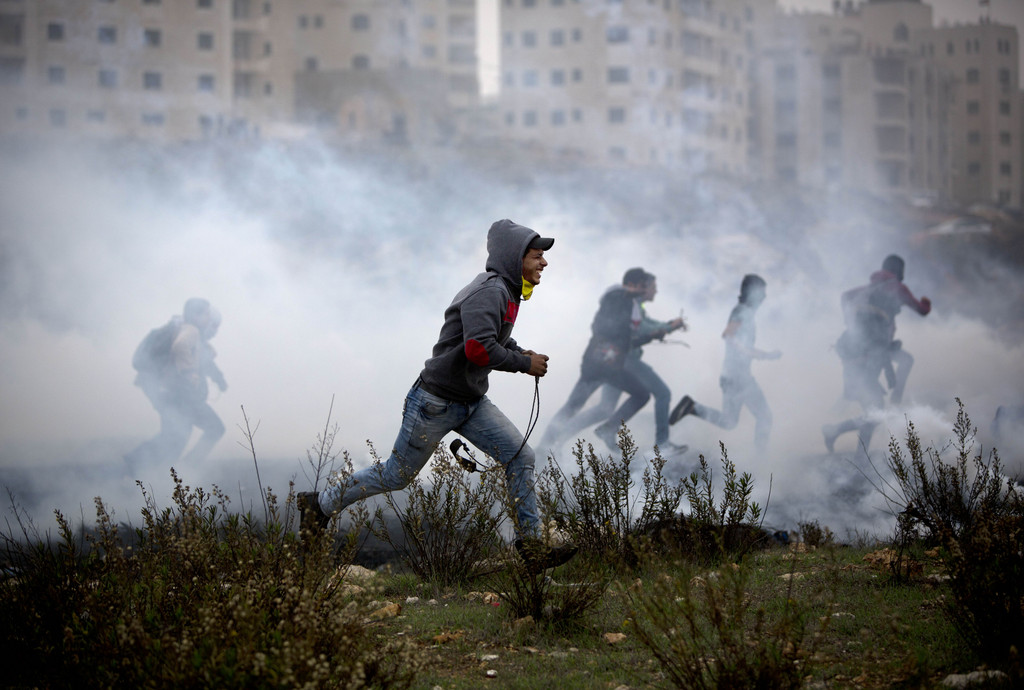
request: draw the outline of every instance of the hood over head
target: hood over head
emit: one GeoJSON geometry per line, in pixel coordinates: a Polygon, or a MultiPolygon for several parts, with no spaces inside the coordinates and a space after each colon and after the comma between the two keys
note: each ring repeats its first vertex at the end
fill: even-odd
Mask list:
{"type": "Polygon", "coordinates": [[[518,293],[522,280],[523,258],[530,247],[547,250],[554,243],[553,239],[540,237],[539,233],[528,227],[520,225],[508,219],[503,219],[493,223],[488,232],[487,243],[488,256],[486,263],[486,271],[498,274],[518,293]]]}

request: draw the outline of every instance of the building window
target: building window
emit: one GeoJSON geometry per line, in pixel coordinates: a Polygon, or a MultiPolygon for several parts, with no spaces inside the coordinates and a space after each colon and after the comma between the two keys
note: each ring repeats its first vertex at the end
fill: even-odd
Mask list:
{"type": "Polygon", "coordinates": [[[977,130],[973,130],[968,133],[967,138],[968,144],[973,145],[980,145],[981,141],[981,132],[977,130]]]}
{"type": "Polygon", "coordinates": [[[507,112],[505,115],[505,122],[506,126],[514,126],[515,122],[515,114],[511,112],[507,112]]]}
{"type": "Polygon", "coordinates": [[[214,46],[214,34],[207,32],[202,32],[197,35],[197,46],[198,50],[213,50],[214,46]]]}
{"type": "Polygon", "coordinates": [[[57,128],[64,128],[67,124],[67,117],[66,112],[62,109],[51,109],[49,112],[49,120],[52,127],[57,128]]]}
{"type": "Polygon", "coordinates": [[[550,42],[551,46],[561,46],[565,44],[565,34],[563,30],[559,29],[551,30],[550,37],[550,42]]]}
{"type": "Polygon", "coordinates": [[[101,123],[106,121],[106,115],[105,111],[99,110],[89,110],[86,114],[87,121],[95,123],[101,123]]]}
{"type": "Polygon", "coordinates": [[[158,72],[143,72],[143,87],[147,90],[161,90],[162,86],[162,75],[158,72]]]}
{"type": "Polygon", "coordinates": [[[198,77],[197,87],[199,92],[213,92],[215,89],[215,75],[203,74],[198,77]]]}
{"type": "Polygon", "coordinates": [[[369,69],[370,65],[370,60],[368,56],[364,55],[354,55],[352,61],[352,65],[353,69],[362,70],[369,69]]]}
{"type": "Polygon", "coordinates": [[[554,126],[563,126],[566,122],[565,112],[562,110],[554,110],[551,114],[551,124],[554,126]]]}
{"type": "Polygon", "coordinates": [[[461,64],[466,65],[474,63],[475,59],[474,49],[472,44],[453,44],[448,46],[448,52],[447,59],[450,64],[461,64]]]}
{"type": "Polygon", "coordinates": [[[313,28],[323,28],[324,24],[324,20],[322,15],[315,15],[313,19],[313,28]]]}
{"type": "Polygon", "coordinates": [[[574,28],[571,33],[572,41],[574,42],[578,42],[582,41],[582,30],[578,28],[574,28]]]}
{"type": "Polygon", "coordinates": [[[197,0],[197,7],[206,9],[207,8],[212,8],[213,4],[213,0],[197,0]]]}
{"type": "Polygon", "coordinates": [[[578,108],[573,108],[571,113],[572,121],[578,123],[582,122],[583,118],[582,109],[578,108]]]}
{"type": "Polygon", "coordinates": [[[629,29],[625,26],[612,26],[607,28],[606,32],[607,42],[610,43],[627,43],[629,40],[629,29]]]}
{"type": "Polygon", "coordinates": [[[966,76],[966,80],[968,84],[976,84],[980,82],[980,72],[977,68],[972,68],[967,70],[966,76]]]}
{"type": "Polygon", "coordinates": [[[62,23],[55,22],[47,23],[47,39],[51,41],[63,41],[65,37],[65,29],[62,23]]]}
{"type": "Polygon", "coordinates": [[[1009,69],[1004,68],[1000,68],[998,72],[998,80],[1001,86],[1009,86],[1011,79],[1011,74],[1009,69]]]}
{"type": "Polygon", "coordinates": [[[565,74],[564,70],[560,69],[555,69],[551,71],[550,80],[552,86],[561,86],[565,84],[565,74]]]}
{"type": "Polygon", "coordinates": [[[981,172],[981,164],[978,162],[971,162],[968,164],[967,171],[968,175],[973,176],[979,176],[981,172]]]}
{"type": "Polygon", "coordinates": [[[966,105],[966,110],[969,115],[975,115],[979,114],[980,110],[980,103],[977,101],[968,101],[966,105]]]}
{"type": "Polygon", "coordinates": [[[117,84],[117,74],[116,70],[110,69],[101,69],[98,73],[98,85],[102,88],[116,88],[117,84]]]}
{"type": "Polygon", "coordinates": [[[1000,163],[999,171],[1001,176],[1005,176],[1007,177],[1012,176],[1012,164],[1004,161],[1000,163]]]}
{"type": "Polygon", "coordinates": [[[521,43],[523,47],[536,47],[536,33],[533,31],[522,31],[522,39],[521,43]]]}
{"type": "Polygon", "coordinates": [[[1012,142],[1012,137],[1011,132],[1007,131],[1001,131],[999,135],[999,141],[1001,145],[1006,146],[1010,146],[1012,142]]]}
{"type": "Polygon", "coordinates": [[[25,69],[25,59],[18,57],[0,57],[0,86],[11,86],[20,85],[23,80],[25,69]]]}
{"type": "Polygon", "coordinates": [[[607,76],[608,83],[629,83],[630,80],[629,67],[608,67],[607,76]]]}
{"type": "Polygon", "coordinates": [[[535,111],[526,111],[523,115],[523,127],[532,127],[536,126],[537,122],[537,115],[535,111]]]}
{"type": "Polygon", "coordinates": [[[905,23],[900,23],[895,28],[893,34],[894,42],[907,42],[909,39],[909,30],[905,23]]]}
{"type": "Polygon", "coordinates": [[[97,33],[97,39],[100,44],[115,44],[117,40],[117,29],[113,26],[99,26],[97,33]]]}
{"type": "Polygon", "coordinates": [[[157,47],[161,45],[162,37],[160,29],[145,29],[143,35],[143,44],[149,47],[157,47]]]}
{"type": "Polygon", "coordinates": [[[318,59],[314,57],[310,57],[305,59],[304,63],[305,71],[310,72],[316,72],[318,69],[318,59]]]}
{"type": "Polygon", "coordinates": [[[150,5],[159,5],[161,2],[161,0],[143,0],[143,4],[150,5]]]}
{"type": "Polygon", "coordinates": [[[351,28],[355,31],[362,31],[369,30],[370,26],[370,19],[368,15],[362,14],[355,14],[351,20],[351,28]]]}
{"type": "Polygon", "coordinates": [[[48,83],[54,85],[63,85],[66,80],[66,73],[65,68],[58,66],[50,66],[47,71],[47,75],[48,83]]]}
{"type": "Polygon", "coordinates": [[[142,124],[146,126],[155,127],[163,126],[165,123],[165,117],[163,113],[143,113],[141,117],[142,124]]]}
{"type": "Polygon", "coordinates": [[[999,111],[1001,115],[1011,115],[1012,110],[1010,101],[1004,101],[999,102],[999,111]]]}
{"type": "Polygon", "coordinates": [[[522,83],[524,87],[536,87],[538,84],[538,74],[536,70],[527,70],[523,72],[522,83]]]}
{"type": "Polygon", "coordinates": [[[573,82],[576,83],[582,82],[583,76],[582,69],[578,68],[574,68],[572,71],[571,76],[573,82]]]}
{"type": "Polygon", "coordinates": [[[305,29],[308,25],[308,17],[304,15],[300,15],[298,18],[298,25],[300,29],[305,29]]]}
{"type": "Polygon", "coordinates": [[[626,112],[624,107],[610,107],[608,110],[608,122],[614,124],[620,124],[626,122],[626,112]]]}
{"type": "Polygon", "coordinates": [[[24,20],[23,15],[17,14],[4,14],[0,13],[0,44],[4,45],[15,46],[21,45],[23,38],[23,30],[24,20]]]}

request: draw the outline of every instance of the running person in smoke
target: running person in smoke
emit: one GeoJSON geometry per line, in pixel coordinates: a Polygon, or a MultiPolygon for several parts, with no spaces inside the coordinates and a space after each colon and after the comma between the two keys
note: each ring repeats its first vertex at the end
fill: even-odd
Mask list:
{"type": "Polygon", "coordinates": [[[723,398],[722,411],[716,410],[696,402],[688,395],[684,396],[672,411],[670,422],[674,424],[687,415],[691,414],[727,430],[735,429],[741,409],[745,404],[755,417],[755,446],[762,451],[767,448],[773,419],[766,397],[751,372],[751,361],[756,360],[775,360],[781,357],[779,350],[763,351],[755,348],[756,330],[754,315],[766,297],[766,281],[756,274],[747,274],[742,280],[738,304],[733,308],[722,337],[725,341],[725,356],[720,381],[723,398]]]}
{"type": "Polygon", "coordinates": [[[548,356],[521,348],[511,336],[522,301],[530,298],[547,264],[545,253],[555,241],[507,219],[494,222],[488,231],[486,269],[461,290],[447,308],[438,341],[406,398],[401,426],[388,460],[354,473],[347,481],[333,483],[321,492],[303,492],[298,495],[301,528],[310,532],[325,529],[331,517],[360,499],[404,488],[423,468],[444,436],[454,430],[503,466],[514,513],[517,549],[531,569],[538,570],[562,564],[576,553],[572,545],[548,546],[542,540],[534,481],[535,453],[515,426],[486,396],[489,372],[496,370],[542,377],[547,373],[548,356]]]}
{"type": "MultiPolygon", "coordinates": [[[[647,314],[643,303],[653,301],[658,291],[656,277],[640,268],[632,268],[623,276],[623,286],[641,285],[643,289],[635,298],[639,306],[640,321],[635,325],[630,349],[624,360],[623,369],[635,376],[654,397],[655,441],[661,451],[667,454],[678,455],[686,452],[687,446],[673,444],[669,439],[669,410],[671,403],[671,392],[668,386],[651,366],[642,361],[643,345],[655,340],[662,340],[670,333],[679,329],[686,330],[687,326],[682,317],[667,321],[656,320],[647,314]]],[[[604,383],[601,387],[601,400],[589,408],[569,417],[550,424],[540,445],[541,449],[554,449],[567,438],[571,438],[585,429],[611,417],[621,396],[622,389],[612,383],[604,383]]]]}
{"type": "MultiPolygon", "coordinates": [[[[638,342],[637,338],[643,319],[642,301],[654,276],[639,268],[632,268],[624,274],[621,285],[614,285],[607,289],[600,299],[599,308],[591,324],[591,336],[582,358],[579,378],[565,403],[552,418],[542,440],[542,448],[554,448],[573,433],[596,421],[587,418],[581,427],[577,415],[596,390],[605,383],[630,395],[619,408],[606,413],[605,421],[594,429],[594,434],[613,451],[618,451],[617,430],[620,424],[627,422],[646,404],[652,393],[637,367],[627,366],[630,354],[638,342]]],[[[683,327],[682,319],[676,319],[665,332],[683,327]]]]}
{"type": "Polygon", "coordinates": [[[895,317],[905,304],[924,317],[931,312],[931,302],[926,296],[918,300],[903,283],[905,263],[899,255],[889,255],[883,260],[882,268],[871,275],[869,284],[846,291],[841,297],[841,301],[846,329],[836,343],[836,350],[843,362],[844,398],[859,403],[863,415],[835,424],[827,424],[822,428],[826,449],[832,454],[837,437],[850,431],[857,431],[859,446],[867,451],[877,422],[870,417],[884,407],[886,394],[878,379],[883,372],[890,391],[890,400],[894,405],[901,402],[913,360],[909,352],[903,350],[901,341],[895,339],[895,317]]]}

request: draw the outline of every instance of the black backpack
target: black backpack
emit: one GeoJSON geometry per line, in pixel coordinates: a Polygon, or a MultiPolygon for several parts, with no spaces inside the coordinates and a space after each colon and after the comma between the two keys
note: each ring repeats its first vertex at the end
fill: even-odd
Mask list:
{"type": "Polygon", "coordinates": [[[167,323],[151,330],[137,347],[132,359],[132,366],[139,372],[148,372],[157,373],[163,370],[170,362],[171,347],[181,328],[181,320],[173,318],[167,323]]]}

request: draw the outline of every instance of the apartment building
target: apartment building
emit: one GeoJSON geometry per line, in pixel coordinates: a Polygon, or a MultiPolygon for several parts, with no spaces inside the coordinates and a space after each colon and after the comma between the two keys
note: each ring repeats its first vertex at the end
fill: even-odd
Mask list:
{"type": "Polygon", "coordinates": [[[750,70],[756,48],[755,19],[772,2],[757,0],[502,0],[500,13],[502,78],[499,102],[501,135],[547,157],[597,163],[678,165],[742,176],[747,174],[747,132],[751,117],[750,70]]]}
{"type": "Polygon", "coordinates": [[[934,28],[920,36],[920,51],[936,63],[945,66],[954,74],[954,97],[949,107],[953,133],[951,147],[951,195],[954,200],[966,203],[980,201],[1018,208],[1024,206],[1020,191],[1024,185],[1024,161],[1022,157],[1022,117],[1021,113],[1018,34],[1016,28],[985,21],[979,24],[934,28]]]}
{"type": "Polygon", "coordinates": [[[293,75],[295,119],[310,125],[335,129],[350,138],[385,138],[395,141],[440,141],[454,134],[454,119],[479,105],[479,85],[477,76],[476,9],[475,0],[295,0],[288,4],[289,57],[278,67],[293,75]]]}
{"type": "Polygon", "coordinates": [[[231,23],[227,3],[217,0],[0,0],[0,129],[2,133],[35,136],[91,136],[99,138],[191,139],[214,133],[230,119],[232,71],[230,59],[231,23]]]}
{"type": "Polygon", "coordinates": [[[919,47],[932,22],[931,7],[917,0],[872,0],[858,5],[837,2],[833,14],[807,13],[777,15],[772,37],[759,70],[765,95],[758,107],[763,111],[769,133],[763,151],[767,177],[812,187],[843,186],[885,195],[907,196],[922,193],[950,196],[952,181],[950,175],[952,126],[947,109],[954,96],[952,72],[931,60],[919,47]]]}
{"type": "Polygon", "coordinates": [[[836,0],[832,14],[814,13],[779,14],[758,77],[767,95],[757,106],[768,123],[763,166],[768,177],[814,187],[835,184],[892,196],[926,195],[963,203],[983,201],[1017,207],[1021,206],[1021,145],[1017,33],[1014,27],[985,23],[966,26],[934,27],[931,7],[920,0],[836,0]]]}
{"type": "Polygon", "coordinates": [[[0,134],[121,137],[176,141],[216,136],[289,136],[315,129],[353,139],[433,140],[450,134],[452,120],[463,110],[477,105],[479,91],[476,74],[476,13],[474,0],[53,0],[0,0],[0,134]]]}

